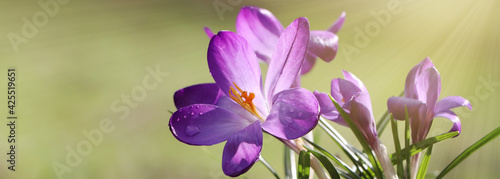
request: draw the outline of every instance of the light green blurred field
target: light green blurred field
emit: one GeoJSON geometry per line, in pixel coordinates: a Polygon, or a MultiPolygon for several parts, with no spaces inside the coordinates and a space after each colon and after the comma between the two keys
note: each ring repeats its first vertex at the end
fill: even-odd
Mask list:
{"type": "MultiPolygon", "coordinates": [[[[206,63],[206,51],[209,40],[202,31],[204,25],[216,30],[234,30],[235,19],[240,7],[247,5],[255,5],[271,10],[285,26],[301,15],[307,17],[313,30],[324,30],[345,10],[348,18],[339,34],[340,50],[335,60],[329,64],[319,60],[311,73],[303,77],[302,86],[310,90],[329,91],[330,79],[340,77],[342,69],[353,72],[364,82],[371,94],[376,120],[385,112],[387,99],[403,91],[405,76],[413,66],[428,56],[433,60],[442,77],[441,97],[460,95],[472,101],[473,111],[459,110],[462,123],[462,135],[435,146],[428,171],[439,171],[465,148],[487,133],[500,125],[500,19],[500,2],[495,0],[471,1],[435,0],[399,0],[401,13],[392,14],[388,24],[381,25],[372,14],[387,10],[388,1],[337,0],[323,1],[240,1],[232,5],[223,0],[205,1],[166,1],[146,0],[72,1],[59,7],[58,12],[47,21],[27,43],[19,45],[19,53],[16,53],[7,36],[11,32],[22,35],[23,17],[30,19],[38,12],[43,11],[36,0],[26,1],[0,1],[0,69],[4,75],[8,67],[16,67],[18,72],[18,158],[15,173],[7,170],[7,139],[8,131],[5,118],[7,108],[4,101],[0,105],[0,178],[56,178],[53,163],[66,164],[67,147],[74,148],[86,138],[81,131],[96,129],[104,118],[110,119],[115,129],[105,135],[101,143],[92,147],[89,154],[69,172],[62,174],[63,178],[225,178],[220,167],[223,144],[205,147],[188,146],[177,141],[168,130],[169,110],[175,110],[171,96],[177,89],[197,83],[212,82],[206,63]],[[122,121],[118,118],[123,114],[114,111],[111,106],[139,86],[148,74],[147,66],[154,68],[158,67],[168,75],[138,103],[122,121]],[[379,25],[380,29],[370,28],[374,32],[364,47],[356,45],[357,28],[363,30],[374,23],[379,25]],[[213,6],[213,2],[223,2],[234,9],[224,12],[221,20],[213,6]],[[349,54],[348,46],[356,47],[358,53],[349,54]]],[[[470,157],[449,174],[447,178],[495,178],[500,164],[500,139],[496,139],[470,157]]],[[[265,136],[263,155],[282,175],[283,145],[270,136],[265,136]]],[[[257,163],[251,170],[239,178],[271,178],[272,176],[261,163],[257,163]]],[[[452,123],[438,118],[431,129],[430,136],[448,131],[452,123]]],[[[338,151],[326,134],[317,129],[316,138],[332,152],[338,151]]],[[[392,153],[392,136],[386,131],[381,137],[392,153]]],[[[342,134],[354,141],[350,130],[334,124],[342,134]]],[[[0,77],[1,88],[6,88],[6,77],[0,77]]]]}

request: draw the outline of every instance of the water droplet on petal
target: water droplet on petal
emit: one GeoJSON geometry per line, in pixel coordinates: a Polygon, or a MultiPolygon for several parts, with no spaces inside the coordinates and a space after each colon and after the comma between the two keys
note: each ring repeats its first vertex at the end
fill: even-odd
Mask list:
{"type": "Polygon", "coordinates": [[[200,131],[198,127],[194,125],[188,125],[185,130],[185,134],[190,137],[191,137],[199,133],[200,131]]]}
{"type": "Polygon", "coordinates": [[[290,108],[289,111],[291,113],[295,112],[294,111],[294,108],[290,108]]]}
{"type": "Polygon", "coordinates": [[[189,113],[192,115],[194,115],[194,112],[189,113]]]}
{"type": "Polygon", "coordinates": [[[204,114],[200,112],[199,114],[200,116],[204,114]]]}
{"type": "Polygon", "coordinates": [[[291,123],[293,123],[293,121],[291,117],[287,117],[286,116],[285,121],[290,124],[291,123]]]}
{"type": "Polygon", "coordinates": [[[196,106],[197,110],[199,107],[200,106],[196,106]]]}
{"type": "Polygon", "coordinates": [[[299,112],[297,115],[298,118],[301,118],[303,116],[302,112],[299,112]]]}
{"type": "Polygon", "coordinates": [[[188,117],[186,116],[185,114],[183,117],[184,119],[188,117]]]}

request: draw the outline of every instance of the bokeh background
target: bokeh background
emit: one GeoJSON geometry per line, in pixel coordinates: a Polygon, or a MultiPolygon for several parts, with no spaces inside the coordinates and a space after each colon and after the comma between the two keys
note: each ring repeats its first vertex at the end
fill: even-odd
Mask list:
{"type": "MultiPolygon", "coordinates": [[[[470,1],[464,0],[389,0],[377,1],[355,0],[276,1],[176,0],[144,0],[70,1],[65,4],[58,3],[57,12],[38,27],[36,34],[26,39],[28,43],[19,44],[17,53],[8,38],[9,33],[22,34],[25,17],[29,20],[45,11],[38,3],[52,2],[48,0],[0,1],[0,65],[4,75],[10,66],[18,69],[18,106],[17,141],[18,155],[15,173],[7,170],[7,140],[6,101],[0,102],[0,178],[58,178],[53,165],[67,165],[68,148],[76,150],[78,144],[88,140],[82,131],[97,129],[103,119],[109,119],[114,127],[112,132],[103,134],[103,141],[87,150],[88,154],[62,174],[62,178],[226,178],[221,171],[222,144],[204,147],[190,146],[177,141],[168,130],[169,110],[174,111],[172,96],[176,90],[192,84],[212,82],[206,62],[206,52],[209,40],[201,28],[208,26],[215,30],[235,30],[235,20],[240,7],[253,5],[268,9],[286,26],[299,16],[307,17],[313,30],[327,29],[343,10],[348,14],[345,23],[339,34],[340,49],[335,60],[330,63],[318,61],[312,72],[303,77],[303,87],[311,90],[328,91],[330,79],[340,77],[342,68],[352,72],[362,80],[370,91],[376,120],[385,112],[387,99],[403,91],[405,77],[412,67],[429,55],[442,76],[441,97],[460,95],[472,101],[473,110],[457,109],[462,123],[462,135],[435,145],[428,172],[440,171],[463,150],[487,133],[499,126],[500,104],[500,2],[495,0],[470,1]],[[141,86],[144,79],[149,73],[147,67],[167,73],[153,89],[147,91],[134,107],[125,105],[122,98],[141,86]],[[389,3],[400,3],[399,13],[390,13],[390,19],[381,24],[374,15],[388,10],[389,3]],[[355,37],[375,23],[381,28],[371,27],[372,33],[367,42],[361,43],[355,37]],[[126,114],[112,109],[113,105],[127,107],[130,113],[126,114]],[[214,4],[228,8],[219,14],[214,4]]],[[[446,178],[495,178],[500,168],[500,140],[496,139],[472,155],[449,174],[446,178]]],[[[283,175],[283,145],[269,136],[265,136],[263,156],[283,175]]],[[[269,178],[273,177],[261,163],[257,163],[251,170],[239,178],[269,178]]],[[[335,153],[340,152],[320,128],[314,133],[319,143],[335,153]]],[[[430,136],[448,131],[452,123],[444,119],[436,119],[431,130],[430,136]]],[[[344,135],[357,145],[350,131],[338,125],[332,124],[344,135]]],[[[392,136],[386,131],[381,137],[392,153],[392,136]]],[[[7,80],[1,76],[0,83],[5,95],[7,80]]]]}

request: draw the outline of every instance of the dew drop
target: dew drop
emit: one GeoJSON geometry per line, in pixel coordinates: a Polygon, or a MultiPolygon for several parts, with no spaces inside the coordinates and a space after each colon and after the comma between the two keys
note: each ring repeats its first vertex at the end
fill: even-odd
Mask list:
{"type": "Polygon", "coordinates": [[[289,111],[291,113],[295,112],[294,111],[294,108],[290,108],[289,111]]]}
{"type": "Polygon", "coordinates": [[[301,118],[303,116],[302,112],[299,112],[297,115],[298,118],[301,118]]]}
{"type": "Polygon", "coordinates": [[[183,117],[184,119],[188,117],[186,116],[185,114],[183,117]]]}
{"type": "Polygon", "coordinates": [[[199,133],[200,131],[198,127],[194,125],[190,124],[192,125],[188,125],[185,130],[185,134],[190,137],[191,137],[199,133]]]}
{"type": "Polygon", "coordinates": [[[204,114],[200,112],[199,114],[200,116],[204,114]]]}
{"type": "Polygon", "coordinates": [[[294,122],[293,121],[291,117],[287,117],[286,116],[285,121],[290,124],[294,122]]]}
{"type": "Polygon", "coordinates": [[[194,115],[194,112],[189,113],[192,115],[194,115]]]}

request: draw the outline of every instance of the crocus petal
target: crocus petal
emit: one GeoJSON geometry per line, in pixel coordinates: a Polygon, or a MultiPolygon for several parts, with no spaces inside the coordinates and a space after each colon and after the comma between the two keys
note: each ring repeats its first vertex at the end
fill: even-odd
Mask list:
{"type": "Polygon", "coordinates": [[[459,96],[450,96],[442,99],[437,102],[434,112],[437,113],[448,111],[450,109],[463,106],[467,106],[471,111],[472,107],[469,101],[459,96]]]}
{"type": "Polygon", "coordinates": [[[262,148],[263,136],[262,130],[260,126],[260,122],[256,121],[244,129],[235,134],[229,138],[224,148],[222,160],[222,168],[224,173],[228,176],[235,177],[240,175],[248,171],[258,159],[262,148]]]}
{"type": "Polygon", "coordinates": [[[310,33],[309,48],[308,50],[316,56],[327,62],[328,62],[332,61],[335,57],[338,49],[338,36],[331,32],[325,31],[311,31],[310,33]]]}
{"type": "Polygon", "coordinates": [[[449,110],[447,111],[443,111],[439,113],[435,114],[434,118],[435,117],[441,117],[449,119],[453,122],[453,125],[449,132],[453,132],[458,131],[460,135],[461,129],[461,123],[457,115],[453,112],[449,110]]]}
{"type": "Polygon", "coordinates": [[[414,99],[418,99],[418,95],[416,89],[416,80],[417,78],[421,73],[429,68],[434,67],[434,65],[430,59],[428,57],[422,61],[411,69],[407,76],[405,84],[405,97],[413,98],[414,99]]]}
{"type": "Polygon", "coordinates": [[[211,38],[215,35],[210,28],[206,27],[204,27],[204,30],[206,34],[209,38],[211,38]]]}
{"type": "Polygon", "coordinates": [[[349,116],[363,134],[368,143],[372,146],[376,145],[378,140],[375,123],[371,107],[371,101],[368,93],[364,92],[358,95],[354,96],[352,100],[347,103],[346,106],[350,111],[349,116]]]}
{"type": "Polygon", "coordinates": [[[284,29],[282,25],[279,21],[270,11],[256,7],[248,6],[250,7],[243,7],[240,11],[237,18],[236,23],[236,29],[237,33],[247,39],[250,45],[255,51],[258,57],[262,60],[268,63],[275,49],[280,35],[284,29]]]}
{"type": "Polygon", "coordinates": [[[365,86],[362,81],[353,74],[347,71],[343,70],[344,79],[351,82],[357,86],[357,88],[358,88],[363,92],[367,92],[367,90],[365,86]]]}
{"type": "Polygon", "coordinates": [[[316,61],[316,59],[317,57],[310,52],[309,51],[306,55],[305,59],[302,65],[301,71],[301,75],[303,75],[311,71],[316,61]]]}
{"type": "Polygon", "coordinates": [[[292,89],[288,89],[276,94],[272,109],[267,117],[266,121],[262,124],[262,128],[266,131],[275,136],[284,139],[295,139],[301,137],[306,134],[314,128],[318,122],[319,110],[319,105],[317,100],[311,92],[302,88],[294,88],[292,89]]]}
{"type": "Polygon", "coordinates": [[[267,111],[265,106],[264,99],[262,92],[262,81],[260,67],[255,54],[244,38],[235,33],[227,31],[221,31],[211,39],[208,51],[208,65],[211,73],[215,81],[225,95],[230,97],[229,92],[230,87],[236,89],[234,85],[235,84],[245,91],[256,94],[253,102],[261,112],[267,111]]]}
{"type": "Polygon", "coordinates": [[[338,81],[340,92],[342,94],[342,98],[346,103],[352,99],[352,97],[357,95],[363,92],[357,85],[349,81],[342,79],[339,78],[338,81]]]}
{"type": "Polygon", "coordinates": [[[421,73],[417,78],[415,82],[418,98],[421,102],[422,101],[426,102],[428,109],[427,113],[432,113],[433,111],[440,93],[441,87],[441,81],[440,76],[436,68],[432,67],[431,67],[421,73]]]}
{"type": "Polygon", "coordinates": [[[338,19],[331,25],[332,26],[328,28],[328,32],[329,31],[333,33],[337,34],[339,30],[340,30],[344,23],[346,14],[345,12],[342,12],[338,19]]]}
{"type": "Polygon", "coordinates": [[[322,116],[327,119],[342,125],[347,126],[348,126],[340,115],[330,98],[330,97],[327,93],[323,93],[316,91],[314,91],[314,94],[316,97],[320,106],[320,110],[321,116],[322,116]]]}
{"type": "Polygon", "coordinates": [[[345,102],[345,101],[341,93],[339,85],[339,79],[333,79],[331,83],[331,95],[336,101],[340,106],[343,106],[345,102]]]}
{"type": "Polygon", "coordinates": [[[425,104],[421,101],[404,97],[390,97],[387,102],[388,110],[389,112],[393,114],[393,117],[398,120],[405,120],[405,106],[407,107],[408,111],[409,117],[418,116],[419,116],[419,109],[425,104]]]}
{"type": "Polygon", "coordinates": [[[179,141],[192,145],[213,145],[224,141],[257,120],[256,118],[242,118],[230,111],[218,107],[214,105],[204,104],[194,104],[180,109],[171,115],[169,126],[172,133],[179,141]]]}
{"type": "Polygon", "coordinates": [[[307,19],[303,17],[300,17],[293,21],[284,31],[281,35],[276,50],[273,55],[269,66],[265,84],[267,98],[270,102],[273,95],[285,89],[290,88],[302,65],[307,51],[309,36],[309,23],[307,19]]]}
{"type": "Polygon", "coordinates": [[[177,109],[188,106],[194,104],[216,104],[221,95],[223,95],[216,83],[208,83],[206,84],[199,84],[187,87],[179,90],[174,93],[174,102],[177,109]]]}

